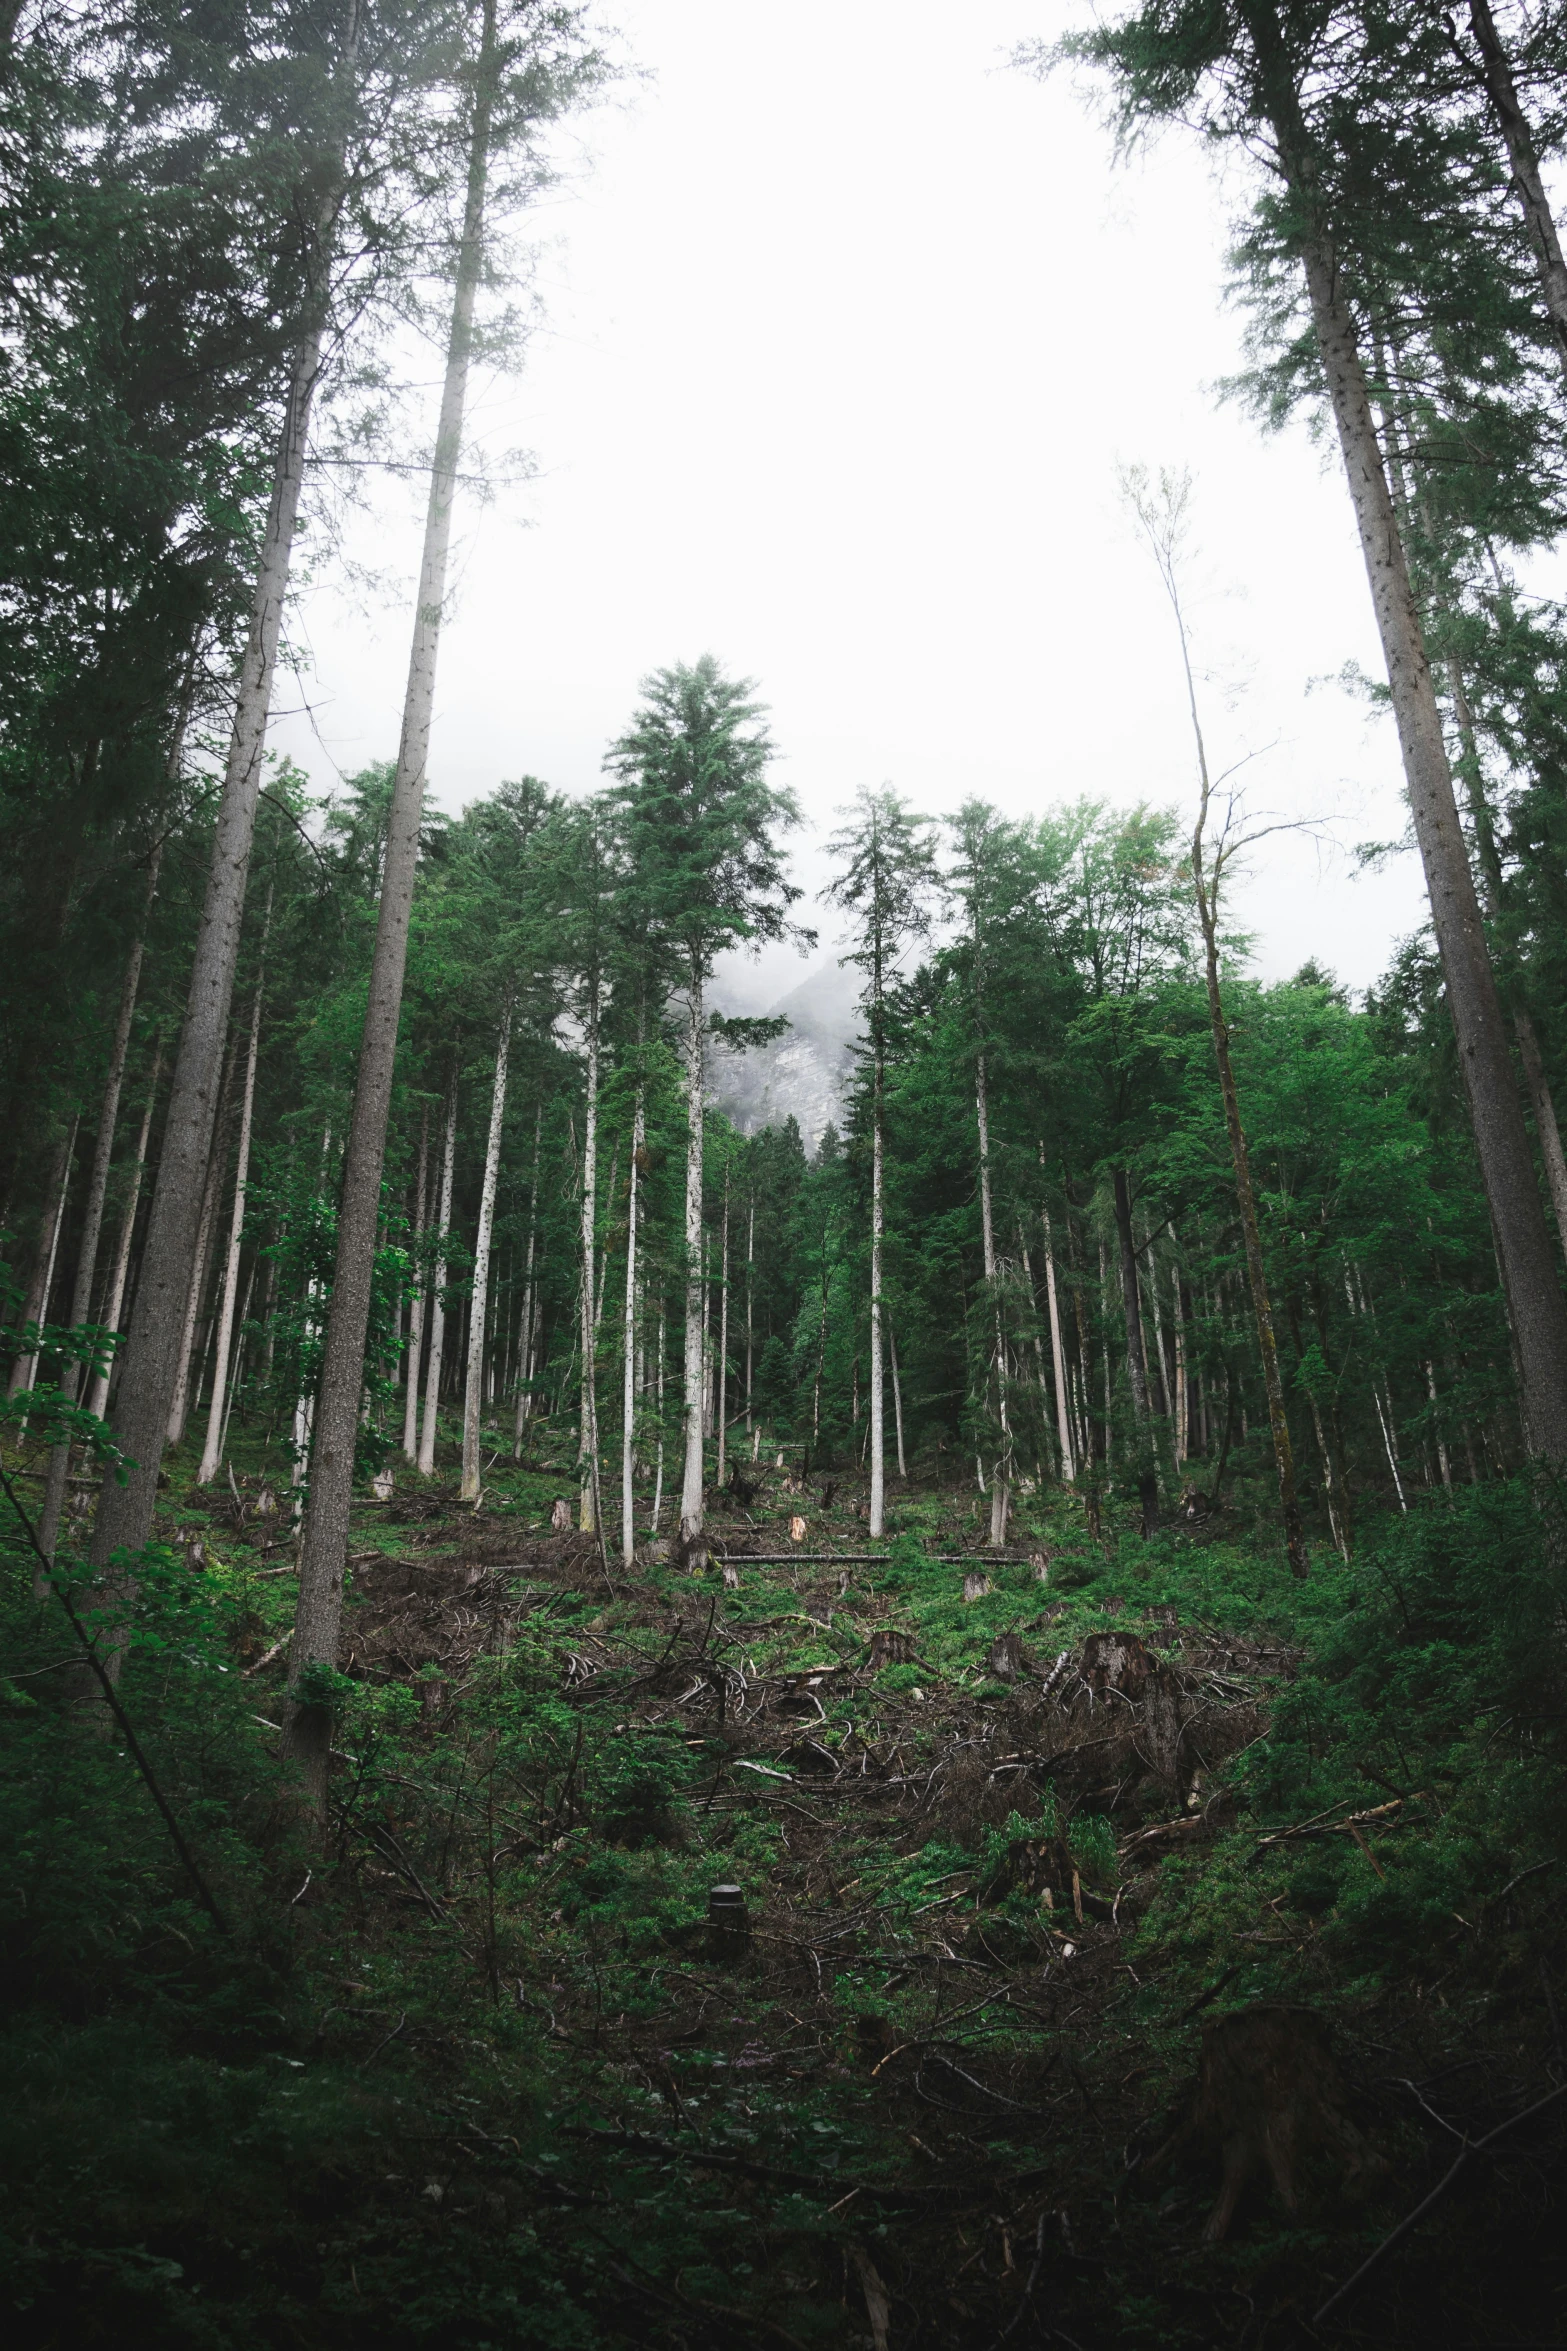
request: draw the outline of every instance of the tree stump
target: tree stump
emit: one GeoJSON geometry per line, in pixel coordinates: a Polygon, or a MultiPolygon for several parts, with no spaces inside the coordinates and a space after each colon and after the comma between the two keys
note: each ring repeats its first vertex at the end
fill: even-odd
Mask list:
{"type": "Polygon", "coordinates": [[[1303,2156],[1320,2147],[1336,2156],[1349,2183],[1381,2167],[1348,2115],[1347,2091],[1332,2052],[1326,2022],[1313,2011],[1290,2004],[1258,2004],[1215,2021],[1204,2027],[1197,2085],[1188,2118],[1164,2151],[1170,2154],[1191,2139],[1217,2147],[1222,2160],[1222,2185],[1203,2232],[1204,2242],[1217,2243],[1227,2235],[1243,2192],[1266,2174],[1289,2213],[1298,2210],[1297,2168],[1303,2156]]]}
{"type": "Polygon", "coordinates": [[[1146,1685],[1151,1663],[1143,1643],[1134,1635],[1115,1632],[1089,1634],[1083,1645],[1081,1672],[1090,1689],[1100,1694],[1110,1689],[1134,1701],[1140,1698],[1146,1685]]]}
{"type": "Polygon", "coordinates": [[[1182,1730],[1180,1711],[1180,1689],[1175,1675],[1150,1660],[1143,1698],[1145,1756],[1157,1777],[1178,1793],[1182,1782],[1181,1762],[1182,1730]]]}
{"type": "Polygon", "coordinates": [[[987,1672],[997,1678],[1013,1681],[1022,1670],[1024,1661],[1022,1640],[1016,1632],[1007,1632],[997,1637],[991,1646],[986,1663],[987,1672]]]}

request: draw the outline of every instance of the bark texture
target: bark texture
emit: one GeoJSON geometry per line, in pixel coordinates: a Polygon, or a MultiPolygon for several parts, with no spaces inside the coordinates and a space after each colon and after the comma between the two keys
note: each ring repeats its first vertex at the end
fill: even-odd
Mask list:
{"type": "MultiPolygon", "coordinates": [[[[162,1065],[161,1045],[155,1055],[136,1146],[116,1253],[100,1315],[101,1328],[118,1333],[129,1273],[138,1205],[162,1065]]],[[[97,1417],[103,1417],[112,1373],[107,1367],[95,1373],[87,1394],[86,1409],[97,1417]]]]}
{"type": "Polygon", "coordinates": [[[481,1489],[481,1433],[486,1331],[491,1250],[500,1161],[512,1016],[508,1005],[499,1036],[472,1279],[465,1391],[461,1499],[477,1505],[481,1489]]]}
{"type": "MultiPolygon", "coordinates": [[[[1313,317],[1365,559],[1387,670],[1414,822],[1520,1370],[1524,1426],[1531,1453],[1553,1462],[1567,1461],[1567,1316],[1539,1195],[1527,1131],[1510,1061],[1504,1021],[1459,818],[1438,705],[1404,548],[1384,470],[1354,326],[1328,241],[1320,235],[1309,238],[1303,255],[1313,317]]],[[[1281,151],[1293,150],[1288,123],[1279,126],[1281,151]]]]}
{"type": "Polygon", "coordinates": [[[599,1036],[597,983],[589,991],[585,1044],[584,1130],[580,1219],[579,1379],[579,1529],[589,1533],[597,1529],[596,1295],[597,1235],[597,1164],[599,1088],[599,1036]]]}
{"type": "Polygon", "coordinates": [[[684,1348],[684,1401],[685,1443],[680,1532],[684,1545],[700,1544],[703,1526],[704,1466],[703,1421],[704,1360],[703,1331],[702,1218],[704,1159],[704,990],[700,970],[694,966],[690,977],[686,1050],[687,1157],[684,1214],[686,1265],[684,1348]]]}
{"type": "MultiPolygon", "coordinates": [[[[117,1549],[144,1546],[151,1534],[162,1453],[179,1373],[183,1323],[196,1258],[205,1178],[217,1114],[220,1075],[230,1015],[280,631],[304,474],[311,411],[322,372],[327,296],[327,265],[341,199],[342,151],[316,212],[311,316],[294,354],[271,497],[264,530],[195,952],[113,1423],[115,1438],[134,1466],[124,1487],[107,1476],[100,1492],[92,1552],[93,1564],[104,1566],[117,1549]]],[[[358,7],[351,10],[339,71],[351,74],[358,45],[358,7]]]]}
{"type": "Polygon", "coordinates": [[[302,1675],[335,1665],[346,1563],[353,1473],[384,1159],[424,797],[437,658],[445,603],[452,522],[480,267],[497,49],[496,0],[485,0],[470,136],[468,177],[400,745],[389,815],[376,939],[345,1165],[333,1285],[313,1435],[309,1501],[300,1558],[300,1584],[283,1742],[319,1809],[324,1802],[331,1715],[327,1706],[298,1697],[302,1675]]]}
{"type": "Polygon", "coordinates": [[[1113,1170],[1113,1198],[1119,1248],[1118,1258],[1126,1338],[1127,1371],[1134,1411],[1138,1489],[1144,1537],[1150,1535],[1158,1525],[1159,1504],[1157,1472],[1152,1457],[1153,1434],[1129,1183],[1125,1168],[1113,1170]]]}
{"type": "MultiPolygon", "coordinates": [[[[90,1311],[110,1168],[144,951],[145,931],[157,891],[162,851],[161,842],[154,848],[149,864],[147,895],[142,920],[127,958],[101,1106],[79,1244],[68,1322],[73,1329],[87,1323],[90,1311]]],[[[67,1443],[52,1448],[37,1533],[39,1548],[48,1559],[53,1560],[66,1493],[71,1447],[67,1443]]],[[[57,1384],[66,1396],[75,1400],[81,1377],[80,1360],[68,1357],[61,1365],[57,1384]]]]}
{"type": "Polygon", "coordinates": [[[1469,0],[1469,20],[1479,51],[1482,78],[1506,146],[1516,197],[1534,255],[1545,306],[1550,318],[1563,370],[1567,373],[1567,269],[1554,217],[1545,191],[1537,149],[1488,0],[1469,0]]]}
{"type": "Polygon", "coordinates": [[[448,1099],[436,1230],[442,1236],[433,1272],[430,1313],[430,1345],[425,1381],[423,1421],[419,1439],[418,1470],[427,1477],[434,1473],[446,1317],[443,1301],[447,1270],[444,1239],[451,1226],[457,1111],[455,1069],[448,1099]]]}
{"type": "Polygon", "coordinates": [[[269,897],[262,944],[263,968],[258,971],[247,1050],[246,1072],[243,1086],[231,1223],[224,1267],[208,1422],[197,1482],[204,1484],[216,1476],[221,1461],[226,1420],[225,1403],[234,1326],[247,1191],[264,986],[265,933],[270,926],[271,902],[269,897]]]}
{"type": "Polygon", "coordinates": [[[639,1180],[645,1149],[645,1089],[639,1082],[635,1103],[627,1213],[627,1250],[623,1342],[622,1491],[622,1557],[627,1569],[635,1563],[634,1474],[637,1350],[637,1311],[639,1180]]]}
{"type": "MultiPolygon", "coordinates": [[[[408,1342],[405,1360],[404,1424],[402,1447],[405,1458],[416,1466],[418,1458],[419,1382],[423,1345],[424,1321],[428,1283],[422,1276],[410,1301],[408,1342]]],[[[422,1242],[426,1228],[428,1208],[428,1102],[421,1115],[420,1142],[416,1184],[414,1235],[416,1246],[422,1242]]]]}

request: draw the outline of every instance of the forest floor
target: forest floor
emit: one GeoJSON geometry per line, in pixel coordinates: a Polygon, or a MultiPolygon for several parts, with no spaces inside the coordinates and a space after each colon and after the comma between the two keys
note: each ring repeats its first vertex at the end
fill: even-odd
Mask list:
{"type": "Polygon", "coordinates": [[[168,1588],[124,1690],[228,1916],[218,1936],[178,1882],[123,1757],[33,1694],[59,1660],[56,1622],[17,1645],[5,1709],[9,1872],[5,2292],[27,2346],[741,2346],[1277,2346],[1315,2341],[1508,2348],[1563,2341],[1561,1920],[1560,1607],[1531,1585],[1509,1630],[1495,1588],[1540,1550],[1526,1496],[1485,1488],[1365,1535],[1354,1572],[1322,1550],[1302,1587],[1244,1513],[1142,1540],[1112,1511],[1096,1536],[1070,1498],[1022,1496],[1006,1556],[985,1557],[982,1498],[925,1480],[893,1489],[890,1540],[867,1541],[860,1480],[755,1470],[713,1510],[705,1574],[650,1555],[628,1573],[589,1536],[551,1529],[567,1470],[497,1466],[479,1510],[418,1479],[356,1513],[329,1837],[302,1826],[273,1762],[294,1556],[256,1468],[211,1498],[170,1490],[168,1588]],[[1445,2178],[1445,2195],[1331,2312],[1323,2307],[1445,2178]]]}

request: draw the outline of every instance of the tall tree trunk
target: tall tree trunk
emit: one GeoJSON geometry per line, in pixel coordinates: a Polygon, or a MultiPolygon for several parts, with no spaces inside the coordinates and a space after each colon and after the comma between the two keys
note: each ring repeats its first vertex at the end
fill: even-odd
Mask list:
{"type": "MultiPolygon", "coordinates": [[[[184,1319],[197,1252],[205,1178],[216,1120],[218,1084],[229,1023],[282,615],[303,482],[311,410],[321,376],[328,307],[330,258],[342,199],[344,149],[338,146],[314,217],[305,327],[294,353],[270,503],[263,534],[205,893],[128,1338],[115,1400],[114,1434],[133,1467],[123,1487],[107,1475],[101,1487],[91,1557],[101,1568],[119,1548],[140,1549],[151,1535],[162,1454],[179,1376],[184,1319]]],[[[336,73],[344,82],[356,70],[360,9],[352,0],[336,73]]]]}
{"type": "Polygon", "coordinates": [[[872,1012],[875,1034],[873,1074],[870,1343],[870,1415],[869,1438],[870,1468],[869,1533],[874,1540],[883,1537],[885,1526],[885,1465],[883,1343],[884,1163],[885,1158],[884,1109],[884,1053],[882,1041],[881,973],[878,943],[872,1012]]]}
{"type": "Polygon", "coordinates": [[[702,1223],[704,1168],[704,994],[702,974],[694,964],[690,974],[686,1058],[687,1154],[684,1215],[685,1266],[684,1401],[685,1441],[679,1537],[688,1550],[700,1544],[703,1527],[704,1460],[703,1228],[702,1223]]]}
{"type": "MultiPolygon", "coordinates": [[[[161,1037],[155,1055],[134,1156],[117,1248],[99,1318],[101,1328],[117,1333],[126,1290],[134,1240],[136,1216],[162,1064],[161,1037]]],[[[103,1417],[113,1369],[112,1364],[94,1374],[87,1396],[86,1409],[96,1417],[103,1417]]]]}
{"type": "Polygon", "coordinates": [[[887,1328],[894,1408],[894,1418],[897,1453],[898,1475],[901,1482],[907,1483],[903,1417],[901,1398],[901,1387],[894,1329],[889,1317],[887,1328]]]}
{"type": "Polygon", "coordinates": [[[1205,968],[1210,1021],[1238,1201],[1274,1451],[1282,1521],[1291,1572],[1302,1577],[1309,1569],[1296,1487],[1293,1451],[1288,1423],[1273,1314],[1263,1258],[1258,1211],[1234,1075],[1227,1020],[1223,1008],[1220,980],[1216,892],[1205,885],[1202,861],[1202,821],[1200,816],[1194,844],[1194,870],[1205,951],[1205,968]]]}
{"type": "Polygon", "coordinates": [[[1159,1505],[1157,1472],[1152,1455],[1154,1436],[1145,1364],[1139,1282],[1127,1171],[1119,1166],[1112,1171],[1123,1310],[1126,1330],[1126,1359],[1135,1420],[1134,1446],[1137,1459],[1138,1488],[1144,1538],[1152,1534],[1158,1523],[1159,1505]]]}
{"type": "Polygon", "coordinates": [[[1186,1346],[1186,1327],[1179,1265],[1172,1263],[1171,1282],[1175,1401],[1174,1456],[1177,1464],[1184,1464],[1190,1454],[1190,1393],[1186,1346]]]}
{"type": "MultiPolygon", "coordinates": [[[[1475,727],[1462,672],[1455,656],[1449,656],[1446,667],[1461,750],[1459,769],[1469,807],[1484,909],[1494,923],[1503,913],[1503,875],[1491,811],[1486,796],[1475,727]]],[[[1518,997],[1515,984],[1512,1019],[1559,1238],[1567,1250],[1567,1162],[1538,1037],[1530,1013],[1518,997]]]]}
{"type": "Polygon", "coordinates": [[[1162,1315],[1160,1306],[1157,1264],[1151,1238],[1146,1242],[1148,1293],[1153,1329],[1152,1361],[1155,1377],[1150,1391],[1155,1412],[1173,1420],[1172,1383],[1166,1357],[1162,1315]]]}
{"type": "MultiPolygon", "coordinates": [[[[408,1342],[405,1363],[404,1422],[402,1448],[405,1458],[416,1466],[418,1458],[419,1379],[421,1364],[428,1279],[422,1270],[410,1301],[408,1342]]],[[[414,1238],[416,1251],[421,1247],[426,1229],[428,1206],[428,1100],[422,1107],[415,1204],[414,1238]]]]}
{"type": "MultiPolygon", "coordinates": [[[[83,1219],[68,1322],[73,1329],[87,1323],[90,1311],[109,1174],[144,949],[146,927],[156,895],[162,854],[161,840],[154,848],[149,863],[147,892],[142,919],[128,954],[106,1076],[83,1219]]],[[[39,1548],[52,1561],[67,1488],[71,1448],[67,1443],[52,1447],[38,1529],[39,1548]]],[[[79,1359],[64,1359],[57,1382],[63,1394],[74,1401],[82,1374],[79,1359]]]]}
{"type": "Polygon", "coordinates": [[[1111,1336],[1112,1328],[1112,1310],[1107,1247],[1102,1232],[1098,1238],[1100,1318],[1103,1337],[1102,1354],[1103,1419],[1104,1425],[1103,1458],[1108,1472],[1113,1459],[1113,1380],[1111,1336]]]}
{"type": "Polygon", "coordinates": [[[492,1092],[492,1107],[483,1176],[472,1281],[464,1411],[461,1498],[477,1506],[481,1490],[481,1434],[484,1368],[491,1250],[505,1104],[512,1010],[508,1001],[499,1034],[492,1092]]]}
{"type": "Polygon", "coordinates": [[[703,1425],[705,1438],[710,1440],[714,1433],[715,1422],[713,1404],[713,1357],[711,1333],[712,1286],[709,1276],[709,1237],[704,1227],[701,1259],[703,1294],[702,1346],[703,1376],[703,1425]]]}
{"type": "Polygon", "coordinates": [[[215,1127],[202,1202],[195,1261],[188,1299],[173,1399],[166,1434],[168,1444],[182,1442],[191,1398],[191,1368],[202,1301],[205,1291],[227,1152],[226,1117],[238,1050],[238,1036],[231,1039],[220,1080],[215,1127]]]}
{"type": "Polygon", "coordinates": [[[1500,39],[1488,0],[1469,0],[1469,19],[1479,50],[1482,77],[1507,149],[1517,201],[1535,257],[1543,299],[1552,324],[1563,369],[1567,373],[1567,265],[1545,189],[1534,139],[1521,105],[1508,58],[1500,39]]]}
{"type": "MultiPolygon", "coordinates": [[[[1071,1425],[1061,1320],[1059,1309],[1052,1233],[1048,1208],[1041,1206],[1048,1311],[1056,1402],[1057,1430],[1064,1482],[1074,1483],[1076,1475],[1075,1450],[1071,1425]]],[[[1041,1170],[1044,1165],[1043,1143],[1039,1147],[1041,1170]]]]}
{"type": "Polygon", "coordinates": [[[243,1381],[246,1341],[245,1326],[249,1318],[251,1301],[254,1290],[259,1252],[253,1251],[238,1311],[240,1341],[235,1353],[233,1373],[228,1382],[228,1391],[219,1441],[219,1456],[221,1460],[225,1451],[235,1398],[243,1381]]]}
{"type": "MultiPolygon", "coordinates": [[[[598,1253],[594,1318],[595,1359],[601,1341],[607,1286],[607,1274],[610,1251],[607,1243],[598,1253]]],[[[613,1207],[618,1188],[619,1137],[612,1150],[609,1178],[603,1196],[608,1205],[608,1216],[613,1219],[613,1207]]]]}
{"type": "Polygon", "coordinates": [[[729,1170],[726,1163],[721,1226],[720,1324],[718,1355],[715,1368],[715,1404],[717,1441],[716,1482],[721,1490],[725,1482],[727,1463],[728,1345],[729,1311],[729,1225],[730,1185],[729,1170]]]}
{"type": "Polygon", "coordinates": [[[514,1461],[521,1461],[523,1430],[531,1410],[536,1306],[535,1267],[543,1099],[536,1106],[525,1274],[524,1302],[520,1349],[521,1369],[516,1409],[513,1452],[514,1461]]]}
{"type": "Polygon", "coordinates": [[[637,1347],[637,1276],[639,1197],[639,1179],[645,1152],[645,1085],[640,1079],[636,1090],[629,1179],[623,1346],[623,1397],[621,1482],[622,1514],[622,1557],[626,1568],[633,1567],[635,1555],[634,1472],[637,1347]]]}
{"type": "Polygon", "coordinates": [[[752,1461],[758,1459],[760,1447],[760,1426],[754,1415],[753,1380],[754,1346],[754,1254],[755,1198],[753,1190],[748,1202],[746,1282],[745,1412],[752,1439],[752,1461]]]}
{"type": "Polygon", "coordinates": [[[423,1418],[419,1442],[418,1469],[426,1478],[434,1473],[445,1327],[444,1293],[447,1273],[446,1238],[451,1225],[457,1115],[457,1083],[454,1065],[448,1095],[437,1220],[438,1253],[433,1270],[430,1315],[430,1343],[425,1382],[423,1418]]]}
{"type": "Polygon", "coordinates": [[[389,815],[375,947],[344,1175],[335,1267],[314,1433],[309,1504],[300,1556],[298,1609],[291,1647],[283,1748],[298,1767],[318,1810],[324,1805],[330,1726],[329,1709],[294,1697],[303,1674],[336,1661],[348,1543],[354,1457],[371,1297],[377,1221],[425,787],[438,647],[445,602],[452,520],[482,247],[492,108],[497,66],[496,0],[483,0],[483,32],[475,82],[465,204],[399,754],[389,815]]]}
{"type": "MultiPolygon", "coordinates": [[[[51,1169],[29,1283],[23,1306],[21,1330],[41,1325],[46,1319],[69,1188],[70,1175],[79,1120],[76,1113],[58,1148],[51,1169]]],[[[31,1390],[36,1380],[39,1355],[36,1348],[16,1355],[9,1374],[8,1396],[31,1390]]]]}
{"type": "Polygon", "coordinates": [[[650,1535],[656,1537],[661,1513],[664,1469],[664,1386],[666,1341],[664,1296],[660,1293],[657,1305],[657,1328],[658,1332],[655,1401],[657,1432],[654,1493],[650,1516],[650,1535]]]}
{"type": "Polygon", "coordinates": [[[1512,1073],[1502,1014],[1457,811],[1439,711],[1406,558],[1381,457],[1353,320],[1341,288],[1335,256],[1317,213],[1316,175],[1272,0],[1242,0],[1257,47],[1279,160],[1303,219],[1301,252],[1320,357],[1331,398],[1382,642],[1415,826],[1519,1365],[1523,1426],[1530,1453],[1553,1463],[1567,1462],[1567,1312],[1544,1218],[1525,1122],[1512,1073]]]}
{"type": "Polygon", "coordinates": [[[993,1548],[1004,1543],[1009,1510],[1011,1458],[1004,1337],[993,1218],[986,1054],[981,1047],[976,1056],[976,1107],[983,1258],[988,1300],[991,1308],[993,1357],[1001,1444],[992,1477],[990,1541],[993,1548]]]}
{"type": "Polygon", "coordinates": [[[216,1476],[221,1462],[229,1359],[232,1344],[246,1201],[264,985],[264,962],[271,912],[271,896],[269,892],[251,1022],[241,1108],[231,1226],[224,1269],[207,1429],[197,1482],[204,1485],[216,1476]]]}
{"type": "Polygon", "coordinates": [[[597,1430],[595,1340],[599,1059],[598,992],[596,978],[589,992],[586,1038],[583,1146],[581,1176],[579,1346],[580,1350],[579,1461],[580,1494],[579,1527],[584,1533],[596,1530],[597,1430]]]}
{"type": "MultiPolygon", "coordinates": [[[[1036,1359],[1042,1422],[1048,1428],[1052,1407],[1051,1388],[1046,1366],[1044,1346],[1039,1324],[1037,1295],[1030,1254],[1020,1216],[1016,1226],[1019,1257],[1031,1310],[1032,1329],[1031,1335],[1036,1359]]],[[[1048,1441],[1042,1444],[1041,1453],[1048,1451],[1048,1441]]],[[[1043,1479],[1043,1465],[1041,1460],[1041,1479],[1043,1479]]]]}

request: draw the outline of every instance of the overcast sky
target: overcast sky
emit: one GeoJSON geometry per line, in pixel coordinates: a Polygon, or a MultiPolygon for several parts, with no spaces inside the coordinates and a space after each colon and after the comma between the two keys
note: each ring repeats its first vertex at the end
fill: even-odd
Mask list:
{"type": "MultiPolygon", "coordinates": [[[[543,322],[519,374],[480,385],[471,421],[489,450],[531,449],[536,478],[460,515],[459,576],[443,645],[430,769],[432,798],[451,810],[524,771],[586,791],[650,668],[708,651],[758,682],[806,821],[797,870],[808,890],[825,871],[818,843],[857,786],[890,781],[934,815],[977,793],[1018,814],[1082,795],[1191,808],[1192,754],[1170,616],[1116,494],[1118,463],[1188,466],[1195,477],[1193,613],[1215,764],[1258,753],[1246,772],[1255,809],[1330,818],[1339,850],[1288,835],[1259,858],[1237,901],[1265,977],[1286,976],[1311,954],[1363,987],[1424,914],[1414,859],[1357,872],[1353,844],[1403,834],[1392,729],[1334,682],[1348,661],[1379,669],[1367,588],[1337,459],[1300,430],[1268,438],[1215,387],[1239,363],[1242,320],[1224,301],[1225,224],[1243,197],[1180,132],[1124,166],[1086,88],[1011,70],[1011,47],[1070,21],[1050,0],[794,0],[623,0],[623,47],[646,77],[575,128],[569,180],[537,216],[543,322]]],[[[308,713],[285,685],[275,737],[322,785],[396,749],[420,522],[417,491],[389,482],[349,549],[393,584],[372,600],[326,573],[298,612],[308,713]]],[[[740,991],[765,1002],[796,983],[804,966],[772,959],[740,991]]]]}

